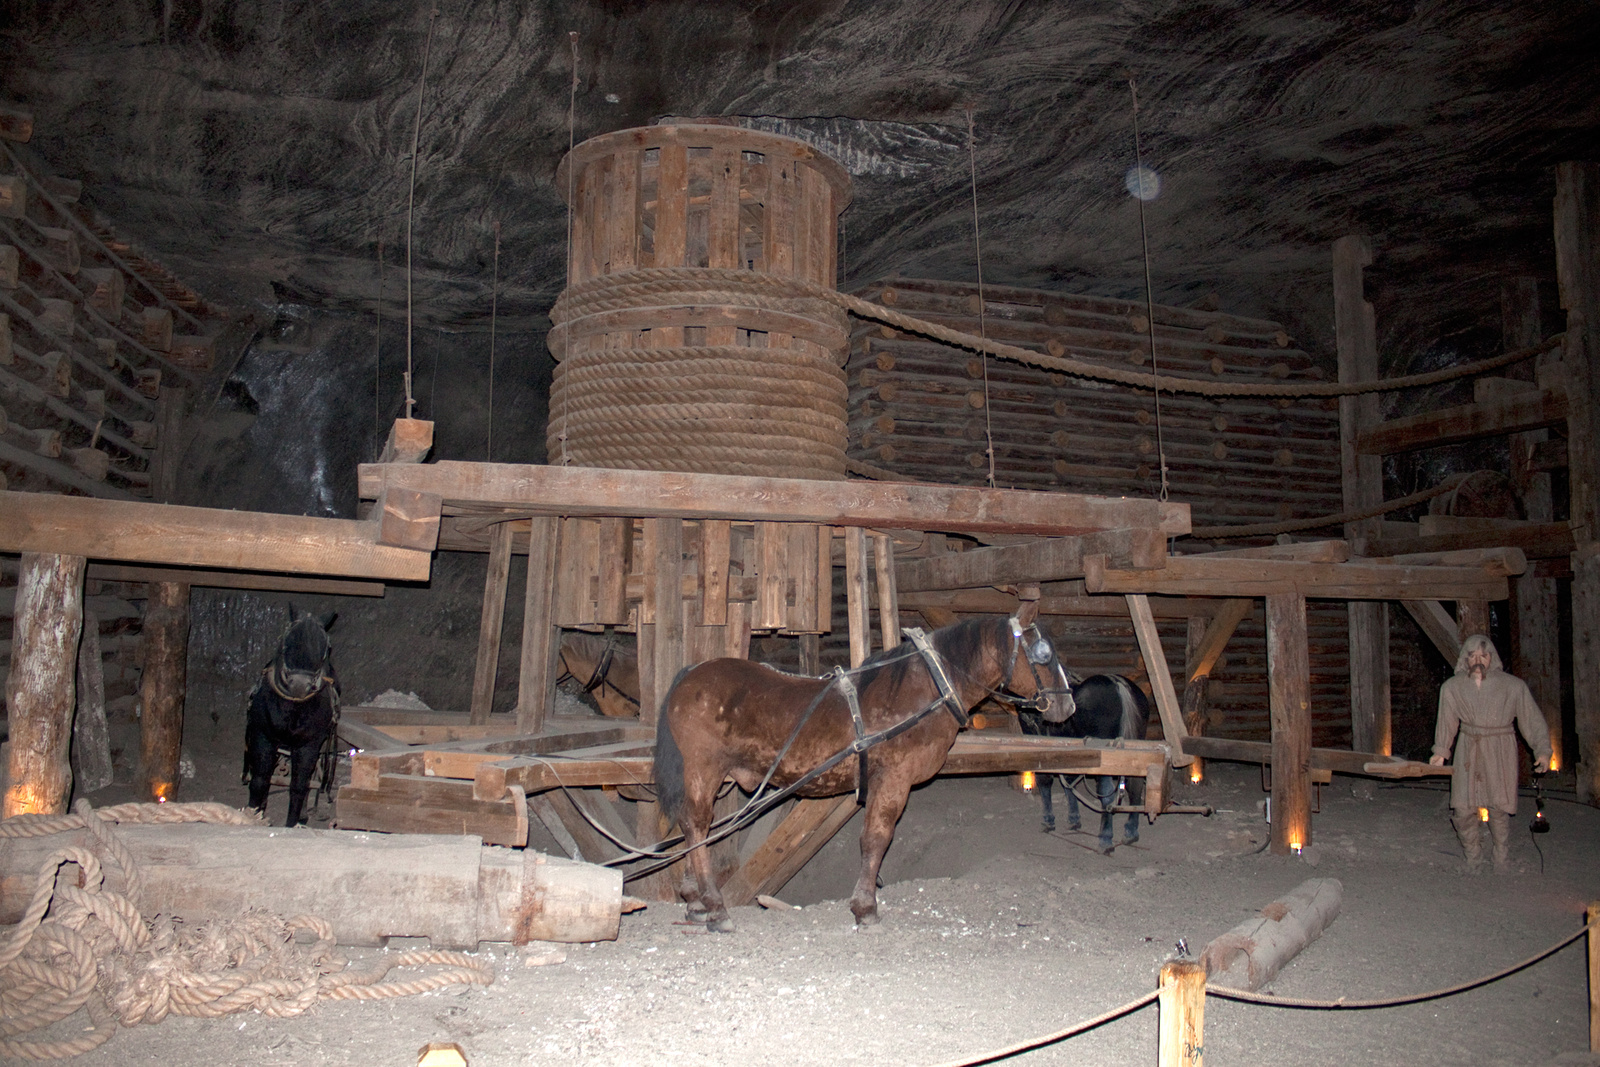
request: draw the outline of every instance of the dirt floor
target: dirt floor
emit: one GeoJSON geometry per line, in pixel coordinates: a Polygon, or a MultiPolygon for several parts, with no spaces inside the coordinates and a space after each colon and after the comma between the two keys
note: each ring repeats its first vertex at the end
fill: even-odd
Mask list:
{"type": "MultiPolygon", "coordinates": [[[[1526,958],[1579,927],[1585,901],[1600,897],[1600,811],[1557,800],[1548,809],[1554,831],[1535,840],[1527,831],[1531,802],[1516,821],[1513,875],[1467,877],[1447,817],[1443,783],[1394,785],[1341,777],[1322,789],[1313,847],[1297,859],[1266,854],[1260,773],[1254,766],[1215,764],[1202,785],[1182,785],[1177,799],[1214,805],[1213,816],[1169,815],[1144,828],[1140,842],[1103,858],[1087,834],[1040,832],[1037,801],[998,778],[940,780],[915,792],[885,864],[882,926],[858,930],[844,902],[854,880],[857,823],[845,828],[781,894],[794,910],[735,909],[736,934],[714,935],[681,923],[682,907],[657,904],[624,918],[617,942],[518,951],[505,944],[482,947],[500,976],[492,986],[380,1002],[324,1004],[305,1016],[278,1020],[251,1013],[213,1020],[174,1019],[118,1033],[108,1045],[77,1060],[86,1067],[140,1064],[411,1064],[428,1041],[457,1041],[475,1067],[570,1062],[653,1065],[944,1064],[1064,1027],[1151,991],[1159,967],[1182,937],[1194,951],[1309,877],[1334,877],[1343,883],[1343,914],[1268,987],[1284,995],[1324,998],[1398,995],[1452,985],[1526,958]]],[[[1208,1000],[1204,1062],[1212,1066],[1320,1063],[1435,1065],[1589,1063],[1585,960],[1582,942],[1511,978],[1450,999],[1374,1012],[1309,1012],[1208,1000]]],[[[1152,1005],[1082,1036],[1007,1061],[1032,1064],[1121,1065],[1156,1061],[1157,1009],[1152,1005]]],[[[205,766],[180,799],[243,801],[242,786],[205,766]]],[[[120,799],[114,786],[95,802],[120,799]]],[[[349,950],[353,960],[380,950],[349,950]]]]}

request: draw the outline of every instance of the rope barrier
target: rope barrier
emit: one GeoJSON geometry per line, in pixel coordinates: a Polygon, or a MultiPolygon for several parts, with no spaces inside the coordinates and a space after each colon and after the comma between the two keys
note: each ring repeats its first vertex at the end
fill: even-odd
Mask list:
{"type": "MultiPolygon", "coordinates": [[[[1355,1000],[1341,998],[1334,1000],[1284,997],[1207,984],[1206,995],[1244,1002],[1270,1006],[1320,1010],[1362,1010],[1400,1006],[1453,996],[1501,980],[1547,958],[1591,932],[1595,927],[1587,923],[1582,928],[1533,956],[1489,975],[1433,991],[1390,998],[1355,1000]]],[[[932,1067],[974,1067],[1057,1042],[1094,1028],[1139,1009],[1158,999],[1159,989],[1135,1000],[1058,1031],[967,1057],[942,1062],[932,1067]]]]}
{"type": "Polygon", "coordinates": [[[854,314],[975,351],[980,351],[1060,373],[1140,388],[1210,396],[1297,397],[1342,397],[1419,387],[1477,375],[1535,357],[1564,343],[1564,334],[1557,334],[1538,344],[1482,360],[1430,372],[1357,383],[1277,383],[1204,380],[1121,369],[1072,358],[1056,357],[942,326],[814,283],[757,272],[713,268],[655,267],[605,275],[575,285],[562,294],[551,314],[556,323],[571,322],[582,316],[635,307],[644,298],[655,298],[658,305],[724,303],[788,311],[795,301],[821,301],[854,314]]]}
{"type": "Polygon", "coordinates": [[[34,1060],[69,1058],[90,1051],[112,1038],[117,1026],[159,1022],[170,1014],[210,1018],[251,1009],[277,1018],[299,1015],[319,1000],[365,1000],[414,995],[453,984],[492,984],[494,971],[461,952],[415,950],[378,959],[367,970],[349,970],[347,961],[336,954],[332,926],[309,914],[286,919],[263,913],[187,926],[168,914],[145,920],[135,902],[143,892],[136,863],[112,831],[112,822],[260,824],[258,817],[218,804],[126,804],[96,811],[81,798],[70,815],[23,815],[0,822],[0,837],[29,837],[87,828],[96,848],[103,847],[123,872],[123,893],[107,888],[102,864],[94,849],[73,845],[54,850],[41,867],[30,903],[0,949],[0,1057],[34,1060]],[[14,1040],[69,1017],[86,1009],[91,1024],[82,1036],[54,1041],[14,1040]],[[436,966],[440,970],[403,981],[382,982],[394,968],[436,966]],[[80,868],[80,885],[58,880],[59,868],[71,862],[80,868]],[[311,933],[316,942],[304,950],[294,944],[296,933],[311,933]]]}

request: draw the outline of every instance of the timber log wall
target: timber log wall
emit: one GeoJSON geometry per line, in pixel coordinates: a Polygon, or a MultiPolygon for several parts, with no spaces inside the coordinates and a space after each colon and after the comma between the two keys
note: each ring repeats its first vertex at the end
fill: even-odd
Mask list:
{"type": "MultiPolygon", "coordinates": [[[[988,359],[986,400],[983,360],[975,353],[856,319],[849,349],[849,456],[911,478],[952,484],[986,484],[985,427],[992,425],[997,485],[1118,496],[1152,496],[1160,486],[1153,393],[1053,373],[1002,359],[988,359]]],[[[1265,522],[1334,513],[1342,508],[1336,400],[1161,396],[1161,425],[1169,466],[1171,499],[1190,504],[1195,525],[1265,522]]],[[[976,285],[899,278],[866,286],[856,294],[914,316],[1041,352],[1125,367],[1150,365],[1150,323],[1143,303],[986,285],[982,324],[976,285]]],[[[1311,381],[1323,376],[1278,323],[1222,313],[1156,305],[1154,312],[1157,357],[1161,372],[1216,380],[1311,381]]],[[[1269,737],[1264,623],[1260,604],[1236,633],[1208,686],[1209,735],[1262,740],[1269,737]]],[[[1346,615],[1342,602],[1312,601],[1308,613],[1315,745],[1350,744],[1346,615]]],[[[1075,670],[1143,674],[1135,640],[1126,618],[1049,619],[1065,657],[1075,670]]],[[[1187,633],[1184,620],[1158,621],[1170,668],[1181,689],[1187,633]]]]}

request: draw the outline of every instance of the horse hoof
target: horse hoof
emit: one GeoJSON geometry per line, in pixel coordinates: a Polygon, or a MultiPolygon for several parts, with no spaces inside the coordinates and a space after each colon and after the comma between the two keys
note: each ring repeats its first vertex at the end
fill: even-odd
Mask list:
{"type": "Polygon", "coordinates": [[[735,932],[735,926],[729,917],[723,916],[722,918],[706,922],[707,931],[717,933],[731,933],[735,932]]]}
{"type": "Polygon", "coordinates": [[[704,923],[708,921],[710,917],[710,913],[706,908],[690,906],[686,911],[685,917],[687,922],[694,923],[704,923]]]}
{"type": "Polygon", "coordinates": [[[1132,835],[1125,835],[1122,843],[1131,845],[1137,843],[1139,840],[1139,834],[1134,834],[1132,835]]]}
{"type": "Polygon", "coordinates": [[[856,925],[864,927],[869,927],[878,925],[881,919],[877,911],[875,910],[865,913],[856,915],[856,925]]]}
{"type": "Polygon", "coordinates": [[[1056,827],[1054,822],[1042,822],[1042,831],[1046,833],[1050,833],[1055,831],[1056,827]]]}
{"type": "Polygon", "coordinates": [[[1070,821],[1068,824],[1068,831],[1075,832],[1081,831],[1081,821],[1070,821]]]}
{"type": "Polygon", "coordinates": [[[1098,847],[1098,851],[1105,856],[1109,856],[1113,855],[1115,847],[1112,843],[1102,842],[1098,847]]]}

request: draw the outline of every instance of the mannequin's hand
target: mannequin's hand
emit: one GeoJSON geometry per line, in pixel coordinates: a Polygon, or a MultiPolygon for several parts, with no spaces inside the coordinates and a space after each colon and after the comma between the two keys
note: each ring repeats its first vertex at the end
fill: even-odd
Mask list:
{"type": "Polygon", "coordinates": [[[1446,761],[1445,757],[1441,755],[1435,755],[1430,758],[1429,763],[1432,766],[1444,766],[1446,761]]]}

